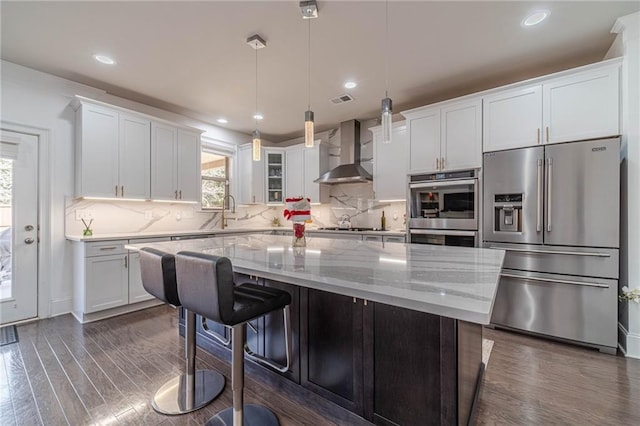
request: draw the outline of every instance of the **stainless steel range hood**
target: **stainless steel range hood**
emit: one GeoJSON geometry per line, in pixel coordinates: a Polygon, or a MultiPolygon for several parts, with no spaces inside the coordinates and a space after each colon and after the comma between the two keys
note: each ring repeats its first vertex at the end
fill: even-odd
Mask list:
{"type": "Polygon", "coordinates": [[[324,184],[333,184],[354,183],[371,182],[373,179],[371,174],[360,165],[360,122],[356,120],[350,120],[340,124],[340,165],[337,167],[325,173],[313,182],[324,184]]]}

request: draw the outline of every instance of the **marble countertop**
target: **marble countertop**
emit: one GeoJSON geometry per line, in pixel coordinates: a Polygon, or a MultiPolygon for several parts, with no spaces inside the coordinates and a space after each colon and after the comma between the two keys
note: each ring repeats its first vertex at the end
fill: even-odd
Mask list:
{"type": "MultiPolygon", "coordinates": [[[[94,234],[93,236],[71,235],[66,235],[66,239],[73,241],[83,242],[98,241],[105,241],[123,239],[135,239],[186,236],[210,235],[259,232],[268,232],[272,231],[285,232],[292,232],[292,227],[264,227],[260,228],[234,228],[216,229],[200,230],[160,231],[133,233],[124,233],[94,234]]],[[[400,236],[407,234],[403,231],[395,231],[391,230],[385,231],[349,231],[321,230],[308,227],[306,232],[315,233],[326,233],[330,234],[350,232],[357,234],[400,236]]]]}
{"type": "Polygon", "coordinates": [[[321,290],[480,324],[489,324],[498,286],[499,278],[505,251],[486,249],[410,244],[373,242],[309,237],[305,248],[292,249],[290,236],[254,235],[225,236],[211,239],[199,239],[154,243],[127,245],[129,250],[137,250],[145,246],[172,253],[183,251],[196,251],[230,258],[237,272],[321,290]]]}

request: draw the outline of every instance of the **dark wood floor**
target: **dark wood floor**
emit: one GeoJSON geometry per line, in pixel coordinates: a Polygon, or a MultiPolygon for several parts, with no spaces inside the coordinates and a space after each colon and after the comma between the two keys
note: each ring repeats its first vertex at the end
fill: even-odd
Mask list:
{"type": "MultiPolygon", "coordinates": [[[[150,407],[149,398],[159,386],[182,369],[183,361],[182,339],[178,337],[176,311],[163,306],[81,326],[69,315],[36,322],[18,327],[20,343],[0,347],[0,425],[74,425],[97,424],[193,425],[204,424],[210,416],[231,404],[231,386],[227,386],[221,397],[203,409],[185,416],[169,417],[157,414],[150,407]]],[[[640,425],[640,361],[605,355],[593,351],[495,330],[486,330],[485,336],[495,341],[485,378],[476,420],[477,424],[601,424],[640,425]]],[[[275,411],[283,425],[329,425],[333,423],[317,412],[285,397],[257,381],[247,378],[245,392],[247,402],[263,404],[275,411]]],[[[230,369],[226,363],[200,349],[197,360],[198,368],[212,368],[224,374],[229,382],[230,369]]]]}

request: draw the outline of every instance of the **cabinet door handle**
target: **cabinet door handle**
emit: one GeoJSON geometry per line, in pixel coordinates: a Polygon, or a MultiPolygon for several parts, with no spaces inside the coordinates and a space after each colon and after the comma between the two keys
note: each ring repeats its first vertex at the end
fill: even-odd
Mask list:
{"type": "Polygon", "coordinates": [[[183,191],[179,190],[179,199],[182,200],[182,192],[183,191]]]}
{"type": "Polygon", "coordinates": [[[546,126],[546,142],[549,142],[549,126],[546,126]]]}
{"type": "Polygon", "coordinates": [[[178,199],[178,190],[175,190],[175,194],[174,198],[177,199],[178,199]]]}
{"type": "Polygon", "coordinates": [[[126,270],[128,267],[128,256],[124,256],[124,266],[126,270]]]}
{"type": "Polygon", "coordinates": [[[105,251],[110,250],[114,250],[118,247],[114,246],[110,246],[112,247],[102,247],[98,250],[105,251]]]}
{"type": "Polygon", "coordinates": [[[537,128],[537,144],[540,144],[540,128],[537,128]]]}
{"type": "Polygon", "coordinates": [[[436,161],[436,170],[440,170],[440,160],[437,156],[436,161]]]}
{"type": "Polygon", "coordinates": [[[357,299],[354,297],[353,300],[354,305],[355,304],[357,299]]]}
{"type": "Polygon", "coordinates": [[[367,307],[367,300],[366,299],[363,301],[365,307],[366,305],[367,307]]]}
{"type": "Polygon", "coordinates": [[[118,194],[118,185],[116,185],[115,188],[115,195],[117,198],[118,194]]]}
{"type": "Polygon", "coordinates": [[[441,159],[441,169],[444,170],[445,168],[445,159],[443,156],[441,159]]]}
{"type": "Polygon", "coordinates": [[[121,196],[124,197],[124,187],[122,184],[121,189],[121,196]]]}

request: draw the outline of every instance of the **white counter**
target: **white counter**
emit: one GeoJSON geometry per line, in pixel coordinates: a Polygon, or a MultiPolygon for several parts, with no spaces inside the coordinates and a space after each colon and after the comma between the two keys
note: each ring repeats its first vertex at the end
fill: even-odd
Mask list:
{"type": "Polygon", "coordinates": [[[129,250],[137,250],[145,246],[172,253],[191,251],[229,257],[236,272],[321,290],[480,324],[489,324],[505,252],[499,250],[393,243],[387,243],[307,237],[307,247],[300,250],[291,247],[291,236],[246,235],[214,238],[127,245],[129,250]]]}

